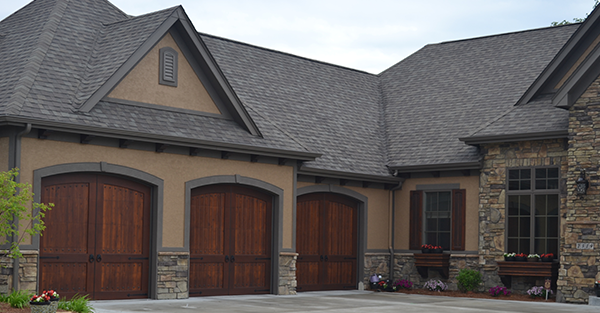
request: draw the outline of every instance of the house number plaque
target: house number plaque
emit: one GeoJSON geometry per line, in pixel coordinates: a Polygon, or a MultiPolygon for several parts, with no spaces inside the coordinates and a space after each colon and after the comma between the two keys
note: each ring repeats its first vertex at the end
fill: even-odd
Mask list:
{"type": "Polygon", "coordinates": [[[576,249],[589,250],[593,250],[594,248],[594,244],[592,243],[576,243],[576,249]]]}

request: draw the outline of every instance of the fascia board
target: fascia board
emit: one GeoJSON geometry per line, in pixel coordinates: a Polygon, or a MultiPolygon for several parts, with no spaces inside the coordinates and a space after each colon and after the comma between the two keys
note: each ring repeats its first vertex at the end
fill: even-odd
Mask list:
{"type": "Polygon", "coordinates": [[[306,161],[311,161],[321,156],[319,153],[308,152],[270,148],[228,143],[217,142],[162,135],[149,134],[131,131],[104,128],[47,121],[23,118],[10,118],[6,122],[16,126],[23,126],[23,124],[31,123],[33,128],[40,128],[70,133],[93,135],[118,139],[126,139],[134,141],[157,143],[182,146],[219,151],[227,151],[235,153],[253,154],[272,157],[292,159],[306,161]]]}
{"type": "Polygon", "coordinates": [[[478,136],[458,138],[459,140],[464,142],[469,145],[474,145],[490,143],[512,142],[521,141],[526,141],[543,140],[552,139],[567,138],[568,134],[568,130],[562,130],[558,131],[543,132],[531,133],[525,133],[505,135],[478,136]]]}
{"type": "Polygon", "coordinates": [[[177,10],[181,10],[179,8],[165,20],[158,28],[125,62],[103,85],[90,96],[78,110],[82,112],[89,113],[98,102],[112,91],[115,86],[132,70],[153,47],[159,42],[178,19],[177,10]]]}
{"type": "Polygon", "coordinates": [[[404,166],[390,166],[389,168],[392,170],[398,171],[398,173],[421,172],[441,171],[464,170],[477,169],[481,169],[482,165],[481,161],[475,161],[473,162],[454,163],[440,164],[414,165],[404,166]]]}
{"type": "MultiPolygon", "coordinates": [[[[187,17],[185,11],[181,10],[182,17],[181,20],[183,26],[199,52],[205,61],[207,65],[225,94],[237,115],[238,123],[241,122],[251,134],[258,136],[262,136],[258,128],[244,107],[219,67],[212,55],[187,17]]],[[[235,115],[233,119],[237,119],[235,115]]]]}
{"type": "Polygon", "coordinates": [[[339,171],[328,170],[312,168],[302,165],[298,172],[296,172],[300,175],[317,176],[329,177],[327,178],[345,179],[361,181],[365,181],[383,183],[399,183],[404,180],[401,178],[391,176],[389,177],[356,173],[343,172],[339,171]]]}
{"type": "Polygon", "coordinates": [[[560,88],[553,97],[552,101],[553,105],[563,108],[568,108],[574,104],[574,103],[597,76],[600,63],[600,44],[594,48],[594,49],[586,58],[584,61],[560,88]],[[581,89],[581,84],[586,85],[581,89]]]}

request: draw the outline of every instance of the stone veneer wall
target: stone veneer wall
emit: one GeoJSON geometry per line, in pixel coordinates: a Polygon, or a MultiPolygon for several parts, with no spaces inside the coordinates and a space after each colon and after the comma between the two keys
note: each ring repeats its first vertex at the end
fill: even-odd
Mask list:
{"type": "Polygon", "coordinates": [[[362,281],[365,287],[369,286],[369,280],[372,275],[377,274],[381,274],[383,279],[390,279],[389,271],[390,253],[365,253],[364,260],[364,273],[362,281]]]}
{"type": "Polygon", "coordinates": [[[406,279],[413,282],[413,288],[423,288],[426,281],[433,279],[441,280],[448,285],[450,290],[458,290],[456,278],[460,270],[465,268],[479,270],[479,256],[476,254],[461,254],[455,253],[451,254],[450,261],[449,276],[447,279],[442,277],[440,273],[436,270],[428,270],[428,278],[421,277],[416,268],[413,253],[396,253],[394,256],[394,280],[402,279],[406,279]]]}
{"type": "Polygon", "coordinates": [[[566,302],[585,303],[593,292],[594,281],[600,279],[599,267],[600,263],[600,218],[599,214],[600,206],[600,179],[599,175],[600,155],[600,83],[597,78],[569,110],[569,124],[567,193],[566,223],[562,223],[566,234],[561,241],[562,245],[561,254],[561,267],[559,271],[558,288],[566,302]],[[590,187],[585,196],[578,196],[575,192],[575,182],[583,168],[586,172],[590,187]],[[588,250],[575,249],[578,242],[583,243],[594,243],[594,249],[588,250]]]}
{"type": "MultiPolygon", "coordinates": [[[[502,260],[505,247],[506,186],[507,168],[543,166],[560,166],[560,212],[561,216],[566,212],[567,146],[565,139],[555,139],[551,140],[516,142],[512,143],[490,144],[481,145],[481,152],[484,157],[483,167],[480,174],[479,215],[479,250],[480,258],[479,263],[486,287],[491,287],[502,284],[497,273],[498,268],[496,261],[502,260]]],[[[517,283],[512,286],[514,291],[521,291],[514,288],[531,288],[523,284],[517,283]]],[[[561,231],[561,244],[565,236],[561,231]]],[[[560,220],[561,225],[564,225],[564,220],[560,220]]],[[[521,281],[517,279],[513,278],[513,281],[521,281]]]]}
{"type": "Polygon", "coordinates": [[[158,264],[157,273],[158,277],[157,288],[157,299],[183,299],[189,297],[188,281],[189,261],[189,253],[185,252],[159,252],[158,257],[158,264]]]}
{"type": "MultiPolygon", "coordinates": [[[[32,293],[37,293],[38,251],[21,251],[23,256],[19,261],[19,290],[26,290],[32,293]]],[[[13,278],[13,270],[14,260],[7,257],[2,257],[0,260],[0,293],[5,294],[10,293],[13,288],[12,284],[13,278]]]]}
{"type": "Polygon", "coordinates": [[[280,254],[279,278],[278,287],[278,295],[295,295],[296,293],[297,282],[296,277],[296,263],[298,254],[291,252],[284,252],[280,254]]]}

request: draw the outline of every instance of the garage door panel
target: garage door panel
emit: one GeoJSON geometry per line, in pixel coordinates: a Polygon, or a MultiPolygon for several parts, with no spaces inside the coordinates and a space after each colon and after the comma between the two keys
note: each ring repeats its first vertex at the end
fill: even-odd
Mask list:
{"type": "MultiPolygon", "coordinates": [[[[74,285],[71,275],[76,274],[77,279],[86,285],[85,291],[79,284],[76,288],[79,294],[88,294],[93,299],[120,299],[148,297],[150,217],[150,187],[116,177],[93,174],[68,174],[45,178],[42,182],[42,201],[55,202],[55,208],[48,213],[62,216],[47,215],[45,221],[47,227],[41,240],[40,248],[40,286],[53,286],[63,284],[74,285]],[[70,264],[75,263],[86,267],[85,271],[69,271],[70,264]],[[51,264],[58,273],[49,274],[51,264]],[[64,243],[64,247],[56,246],[55,242],[64,243]]],[[[65,294],[66,297],[72,296],[74,292],[65,294]]]]}
{"type": "Polygon", "coordinates": [[[190,295],[248,294],[255,293],[270,293],[271,249],[271,202],[269,197],[251,189],[229,185],[217,185],[208,187],[197,188],[192,191],[191,203],[190,258],[191,262],[190,273],[190,295]]]}
{"type": "Polygon", "coordinates": [[[90,274],[93,273],[93,266],[86,261],[82,262],[71,262],[49,263],[41,263],[40,280],[40,290],[54,289],[63,297],[69,298],[78,293],[81,294],[86,294],[91,292],[93,288],[93,282],[90,274]]]}
{"type": "Polygon", "coordinates": [[[357,234],[358,230],[357,217],[358,205],[347,198],[332,194],[324,193],[299,196],[297,203],[297,250],[299,254],[297,264],[298,291],[346,289],[356,288],[357,274],[357,234]]]}
{"type": "Polygon", "coordinates": [[[88,233],[90,194],[90,183],[73,183],[71,184],[61,184],[46,186],[43,191],[42,203],[54,203],[55,207],[51,210],[46,212],[44,220],[47,227],[51,227],[54,231],[50,232],[43,232],[41,239],[42,252],[51,253],[71,254],[88,253],[88,233]]]}

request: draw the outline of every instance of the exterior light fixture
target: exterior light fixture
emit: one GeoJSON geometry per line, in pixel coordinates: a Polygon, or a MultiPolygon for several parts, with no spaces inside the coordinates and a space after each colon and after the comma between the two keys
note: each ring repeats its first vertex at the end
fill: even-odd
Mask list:
{"type": "Polygon", "coordinates": [[[589,182],[586,180],[585,175],[585,170],[581,170],[580,175],[576,182],[576,191],[578,195],[585,195],[589,186],[589,182]]]}

